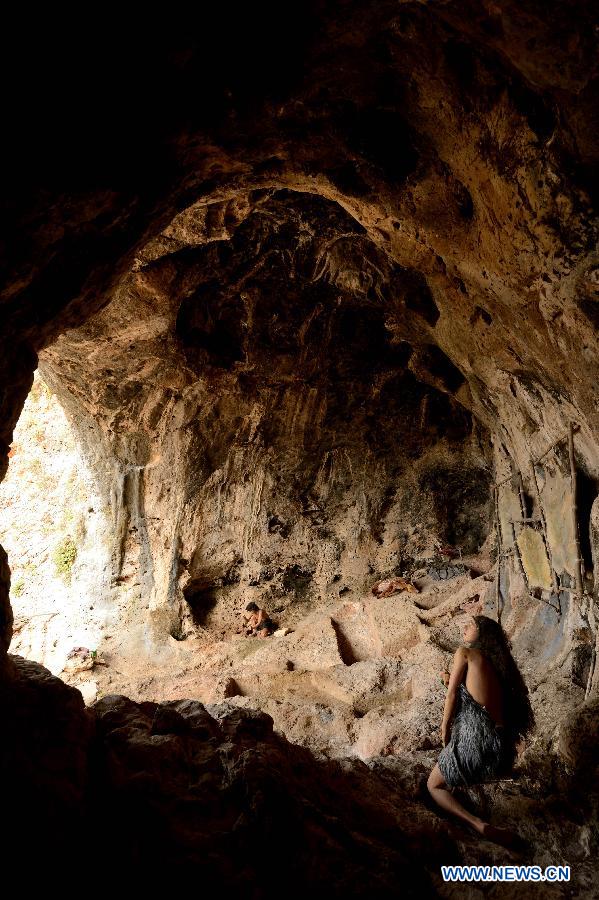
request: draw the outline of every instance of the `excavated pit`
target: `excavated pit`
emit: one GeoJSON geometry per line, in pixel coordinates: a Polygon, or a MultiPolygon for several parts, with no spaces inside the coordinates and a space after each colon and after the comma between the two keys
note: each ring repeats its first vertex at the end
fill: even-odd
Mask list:
{"type": "Polygon", "coordinates": [[[14,810],[8,858],[25,860],[34,834],[44,872],[71,846],[73,873],[84,872],[90,845],[129,873],[153,871],[155,884],[174,871],[256,897],[273,896],[287,878],[300,896],[326,881],[332,896],[367,897],[453,895],[438,871],[448,861],[507,862],[514,858],[445,821],[429,806],[423,783],[437,756],[444,691],[439,678],[459,640],[459,627],[473,610],[501,618],[528,686],[538,723],[510,780],[465,799],[497,821],[515,822],[532,844],[529,862],[572,865],[572,885],[543,885],[543,896],[593,896],[599,840],[596,766],[599,480],[596,201],[598,68],[592,5],[505,3],[309,3],[290,30],[267,9],[206,13],[200,24],[164,22],[147,36],[100,30],[98,45],[80,53],[61,35],[16,50],[11,79],[30,64],[39,91],[14,104],[5,193],[0,390],[2,472],[36,365],[68,414],[105,516],[103,580],[92,587],[111,614],[89,667],[54,678],[37,664],[7,654],[14,628],[9,596],[11,559],[0,556],[0,695],[6,727],[2,753],[6,808],[14,810]],[[235,633],[249,600],[265,605],[284,633],[260,641],[235,633]],[[77,688],[92,678],[97,702],[86,709],[77,688]],[[270,882],[251,861],[268,851],[270,882]],[[73,78],[85,91],[85,103],[72,103],[73,78]],[[373,596],[373,585],[394,580],[396,589],[373,596]]]}

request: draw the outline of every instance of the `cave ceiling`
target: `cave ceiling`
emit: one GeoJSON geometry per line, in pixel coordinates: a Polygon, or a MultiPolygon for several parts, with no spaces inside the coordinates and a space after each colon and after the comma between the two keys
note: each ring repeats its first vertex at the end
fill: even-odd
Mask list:
{"type": "Polygon", "coordinates": [[[273,393],[291,383],[327,393],[328,410],[350,422],[352,407],[368,405],[378,415],[380,393],[402,383],[421,401],[416,383],[429,384],[439,403],[455,407],[466,379],[436,344],[434,329],[440,314],[424,276],[395,262],[369,239],[365,228],[337,204],[313,194],[274,189],[251,191],[242,201],[196,206],[176,218],[163,235],[146,245],[113,302],[86,325],[67,334],[41,357],[91,414],[103,416],[111,433],[121,431],[148,414],[147,403],[156,404],[156,386],[163,386],[163,402],[200,382],[214,393],[225,393],[235,385],[245,392],[273,393]]]}
{"type": "MultiPolygon", "coordinates": [[[[98,33],[107,43],[62,54],[60,40],[47,79],[15,113],[14,165],[3,208],[12,225],[5,258],[3,301],[8,367],[24,386],[5,400],[5,438],[9,435],[34,357],[60,334],[109,304],[112,312],[84,327],[94,340],[102,327],[122,350],[142,305],[148,328],[158,335],[160,315],[169,320],[162,369],[146,369],[175,392],[200,371],[222,381],[232,372],[265,384],[296,377],[312,383],[334,369],[362,368],[362,378],[380,391],[391,370],[407,371],[471,411],[517,454],[544,447],[570,417],[579,421],[587,465],[596,469],[597,267],[595,248],[597,58],[591,4],[543,6],[516,3],[341,3],[306,4],[291,28],[269,10],[232,16],[214,12],[192,23],[117,35],[98,33]],[[64,87],[76,62],[83,103],[64,87]],[[103,81],[93,67],[110,49],[113,65],[103,81]],[[44,153],[34,151],[33,132],[48,129],[44,153]]],[[[143,363],[143,340],[135,340],[114,370],[114,384],[81,334],[61,339],[65,385],[85,385],[96,416],[123,421],[143,403],[131,386],[143,363]]],[[[34,46],[41,69],[50,49],[34,46]]]]}

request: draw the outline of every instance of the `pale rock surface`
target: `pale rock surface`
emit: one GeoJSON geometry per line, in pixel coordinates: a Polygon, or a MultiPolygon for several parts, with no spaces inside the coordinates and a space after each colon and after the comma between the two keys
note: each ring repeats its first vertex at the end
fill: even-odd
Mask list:
{"type": "Polygon", "coordinates": [[[242,662],[242,669],[257,670],[267,673],[272,672],[283,672],[289,669],[301,669],[307,671],[335,666],[342,662],[337,639],[333,623],[328,616],[319,613],[306,621],[289,635],[275,638],[265,639],[256,638],[260,643],[257,649],[242,662]]]}
{"type": "Polygon", "coordinates": [[[61,406],[37,373],[13,438],[9,470],[0,487],[0,541],[9,551],[11,562],[11,601],[14,615],[12,652],[39,662],[57,676],[66,668],[68,654],[78,645],[96,649],[103,640],[104,634],[118,618],[116,599],[110,580],[110,515],[61,406]],[[63,546],[72,547],[74,559],[67,555],[63,570],[56,565],[63,546]]]}

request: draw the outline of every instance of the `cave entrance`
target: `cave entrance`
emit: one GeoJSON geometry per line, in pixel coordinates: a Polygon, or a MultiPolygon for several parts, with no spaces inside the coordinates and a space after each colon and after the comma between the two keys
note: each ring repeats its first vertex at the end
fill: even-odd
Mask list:
{"type": "Polygon", "coordinates": [[[102,582],[101,572],[105,567],[103,548],[104,516],[102,506],[64,410],[40,374],[36,372],[33,385],[14,433],[8,472],[0,487],[0,542],[7,550],[11,568],[11,603],[14,614],[14,631],[10,652],[43,664],[55,674],[86,665],[84,660],[67,656],[77,648],[87,648],[92,654],[98,646],[104,625],[101,600],[102,582]]]}
{"type": "Polygon", "coordinates": [[[577,468],[576,477],[576,497],[577,505],[580,551],[585,573],[589,575],[594,569],[591,533],[591,511],[594,503],[599,493],[599,483],[588,475],[584,470],[577,468]]]}

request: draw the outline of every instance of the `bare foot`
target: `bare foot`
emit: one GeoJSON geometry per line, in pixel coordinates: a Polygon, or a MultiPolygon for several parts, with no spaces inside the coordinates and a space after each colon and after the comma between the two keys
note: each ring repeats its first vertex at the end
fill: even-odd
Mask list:
{"type": "Polygon", "coordinates": [[[484,839],[514,851],[521,852],[526,849],[526,843],[517,833],[505,828],[497,827],[487,823],[482,823],[482,827],[480,831],[476,829],[484,839]]]}

